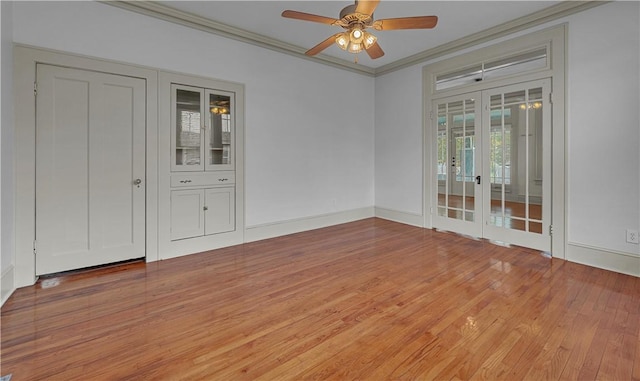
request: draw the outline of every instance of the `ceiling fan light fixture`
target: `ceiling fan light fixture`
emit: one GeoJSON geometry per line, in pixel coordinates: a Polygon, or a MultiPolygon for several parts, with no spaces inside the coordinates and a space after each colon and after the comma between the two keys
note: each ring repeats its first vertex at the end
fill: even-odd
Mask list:
{"type": "Polygon", "coordinates": [[[376,43],[377,39],[374,35],[370,33],[365,31],[364,34],[363,41],[365,49],[369,49],[372,45],[376,43]]]}
{"type": "Polygon", "coordinates": [[[219,107],[215,106],[217,107],[213,107],[210,109],[211,113],[219,115],[220,114],[226,114],[230,111],[226,108],[224,107],[219,107]]]}
{"type": "Polygon", "coordinates": [[[351,53],[357,54],[358,53],[362,51],[362,45],[363,44],[359,43],[350,42],[347,50],[351,53]]]}
{"type": "Polygon", "coordinates": [[[336,38],[336,43],[342,50],[346,50],[349,44],[349,34],[346,32],[345,32],[341,34],[336,38]]]}
{"type": "Polygon", "coordinates": [[[350,34],[349,38],[351,43],[360,44],[362,41],[364,37],[364,33],[360,26],[356,25],[350,30],[350,34]]]}

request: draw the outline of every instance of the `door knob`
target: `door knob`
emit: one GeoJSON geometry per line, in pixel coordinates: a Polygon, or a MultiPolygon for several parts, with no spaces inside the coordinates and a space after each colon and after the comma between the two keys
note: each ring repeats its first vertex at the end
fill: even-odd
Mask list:
{"type": "Polygon", "coordinates": [[[478,185],[482,184],[481,183],[481,175],[480,177],[479,175],[475,177],[475,179],[478,185]]]}
{"type": "Polygon", "coordinates": [[[133,184],[139,188],[141,183],[142,183],[142,180],[140,179],[135,179],[133,182],[133,184]]]}

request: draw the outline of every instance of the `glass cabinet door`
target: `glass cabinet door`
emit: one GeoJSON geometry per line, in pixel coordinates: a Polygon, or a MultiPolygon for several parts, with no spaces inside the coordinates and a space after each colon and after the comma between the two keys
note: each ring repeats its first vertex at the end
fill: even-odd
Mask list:
{"type": "Polygon", "coordinates": [[[172,118],[173,122],[172,135],[172,170],[187,171],[202,170],[204,166],[202,141],[205,125],[202,119],[202,110],[204,93],[203,89],[194,88],[186,86],[176,85],[172,85],[172,118]]]}
{"type": "Polygon", "coordinates": [[[208,117],[206,122],[206,170],[232,170],[234,166],[234,115],[233,94],[219,91],[206,90],[206,98],[208,101],[208,117]]]}

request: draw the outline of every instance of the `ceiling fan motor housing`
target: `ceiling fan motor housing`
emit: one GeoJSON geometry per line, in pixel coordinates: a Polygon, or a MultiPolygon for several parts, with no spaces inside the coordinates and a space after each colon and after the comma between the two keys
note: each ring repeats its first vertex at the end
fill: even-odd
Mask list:
{"type": "Polygon", "coordinates": [[[355,4],[344,7],[340,13],[340,25],[347,28],[353,24],[362,24],[364,28],[370,26],[373,20],[373,14],[369,15],[358,13],[355,12],[356,8],[356,4],[355,4]]]}
{"type": "Polygon", "coordinates": [[[354,4],[347,6],[341,10],[340,15],[340,19],[342,19],[348,15],[354,13],[355,13],[355,11],[356,5],[354,4]]]}

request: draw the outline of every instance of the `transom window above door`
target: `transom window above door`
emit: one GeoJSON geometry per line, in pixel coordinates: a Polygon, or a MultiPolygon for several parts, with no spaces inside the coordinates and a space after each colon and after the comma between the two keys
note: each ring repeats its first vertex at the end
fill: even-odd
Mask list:
{"type": "Polygon", "coordinates": [[[503,57],[480,62],[467,67],[446,73],[438,74],[435,79],[435,91],[448,89],[470,85],[481,81],[519,74],[535,70],[548,68],[547,46],[503,57]]]}

